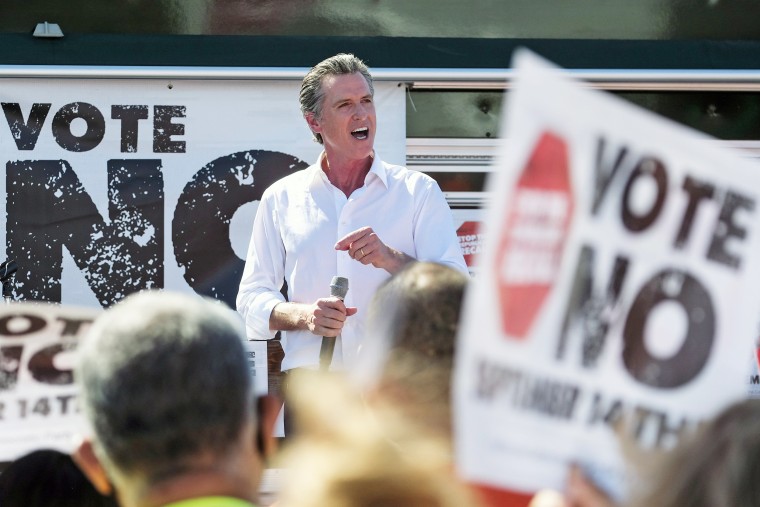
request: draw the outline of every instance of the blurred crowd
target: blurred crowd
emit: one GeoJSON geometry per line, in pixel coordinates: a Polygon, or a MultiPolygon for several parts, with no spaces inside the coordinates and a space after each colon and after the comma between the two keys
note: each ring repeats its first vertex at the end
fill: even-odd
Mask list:
{"type": "MultiPolygon", "coordinates": [[[[435,263],[415,261],[381,285],[372,302],[371,322],[375,338],[386,345],[372,351],[381,358],[373,376],[359,379],[341,371],[300,370],[288,391],[295,414],[294,433],[279,446],[270,435],[282,401],[266,396],[255,399],[244,347],[244,330],[233,312],[216,301],[166,292],[146,292],[133,295],[101,314],[81,347],[76,374],[91,432],[84,437],[73,456],[50,450],[39,450],[18,459],[0,474],[0,503],[3,507],[110,506],[134,507],[183,506],[257,506],[259,481],[266,466],[285,471],[276,502],[277,507],[442,506],[488,506],[488,497],[458,476],[453,456],[450,391],[460,307],[469,279],[454,269],[435,263]]],[[[655,463],[638,463],[650,473],[640,475],[623,506],[690,507],[759,505],[760,433],[755,427],[760,418],[760,404],[749,400],[733,405],[655,463]]],[[[616,504],[578,469],[571,467],[564,491],[542,491],[523,499],[533,507],[562,506],[609,507],[616,504]]]]}

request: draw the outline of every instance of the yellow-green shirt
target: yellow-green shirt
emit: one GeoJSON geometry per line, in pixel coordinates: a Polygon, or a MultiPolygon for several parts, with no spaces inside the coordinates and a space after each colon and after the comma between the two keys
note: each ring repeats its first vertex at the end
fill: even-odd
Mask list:
{"type": "Polygon", "coordinates": [[[218,496],[212,496],[208,497],[203,497],[185,500],[164,505],[164,507],[256,507],[254,504],[240,499],[230,497],[218,496]]]}

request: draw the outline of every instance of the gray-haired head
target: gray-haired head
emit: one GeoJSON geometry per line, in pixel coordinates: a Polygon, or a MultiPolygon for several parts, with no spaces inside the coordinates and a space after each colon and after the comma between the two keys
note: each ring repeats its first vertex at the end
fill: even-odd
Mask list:
{"type": "MultiPolygon", "coordinates": [[[[373,80],[368,68],[364,62],[352,54],[341,53],[324,60],[311,68],[303,79],[300,94],[300,105],[303,115],[313,114],[317,118],[321,118],[324,93],[322,84],[325,77],[330,76],[362,73],[369,86],[370,93],[374,96],[373,80]]],[[[318,143],[323,144],[322,134],[313,133],[318,143]]]]}
{"type": "Polygon", "coordinates": [[[242,324],[232,311],[217,302],[193,296],[154,291],[132,295],[103,313],[95,322],[80,349],[76,375],[81,391],[85,413],[95,432],[95,449],[106,466],[126,475],[165,476],[186,468],[199,455],[224,456],[239,441],[242,429],[254,418],[250,370],[244,349],[242,324]]]}

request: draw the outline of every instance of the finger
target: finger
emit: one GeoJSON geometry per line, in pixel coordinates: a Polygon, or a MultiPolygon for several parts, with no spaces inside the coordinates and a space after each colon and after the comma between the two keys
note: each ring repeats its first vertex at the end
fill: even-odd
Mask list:
{"type": "Polygon", "coordinates": [[[337,329],[333,328],[325,327],[316,327],[314,333],[319,336],[332,337],[336,337],[339,335],[342,328],[337,329]]]}
{"type": "Polygon", "coordinates": [[[361,251],[362,245],[358,242],[354,242],[349,245],[347,252],[351,258],[359,261],[362,255],[361,251]]]}
{"type": "Polygon", "coordinates": [[[343,326],[343,322],[323,317],[319,317],[314,319],[314,327],[313,334],[332,337],[337,336],[340,332],[343,326]]]}
{"type": "Polygon", "coordinates": [[[587,507],[614,507],[614,501],[602,490],[595,485],[580,469],[576,464],[570,467],[566,488],[566,494],[572,505],[577,505],[587,507]]]}
{"type": "Polygon", "coordinates": [[[343,302],[343,301],[338,298],[334,298],[334,300],[327,300],[324,305],[315,311],[320,323],[326,327],[334,328],[342,325],[346,318],[347,312],[347,308],[343,302]]]}
{"type": "Polygon", "coordinates": [[[356,307],[347,307],[346,310],[346,316],[351,316],[357,313],[358,312],[358,308],[356,307]]]}
{"type": "Polygon", "coordinates": [[[371,264],[373,261],[373,252],[375,251],[369,250],[368,252],[368,247],[363,247],[365,248],[359,249],[361,250],[360,254],[363,253],[358,260],[363,264],[368,265],[366,264],[371,264]]]}
{"type": "Polygon", "coordinates": [[[363,227],[348,234],[336,242],[335,247],[336,250],[349,250],[353,243],[367,235],[367,233],[372,231],[371,227],[363,227]]]}
{"type": "Polygon", "coordinates": [[[533,496],[528,507],[568,507],[568,504],[559,492],[552,490],[541,490],[533,496]]]}

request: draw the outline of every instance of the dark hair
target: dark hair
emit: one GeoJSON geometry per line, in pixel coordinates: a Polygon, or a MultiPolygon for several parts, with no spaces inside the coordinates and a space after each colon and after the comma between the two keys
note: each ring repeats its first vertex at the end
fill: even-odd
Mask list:
{"type": "Polygon", "coordinates": [[[117,501],[112,497],[104,497],[94,488],[69,455],[56,450],[48,449],[34,451],[15,460],[0,474],[0,506],[5,507],[118,507],[117,501]]]}

